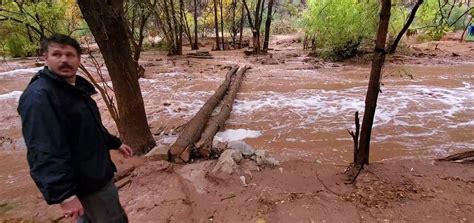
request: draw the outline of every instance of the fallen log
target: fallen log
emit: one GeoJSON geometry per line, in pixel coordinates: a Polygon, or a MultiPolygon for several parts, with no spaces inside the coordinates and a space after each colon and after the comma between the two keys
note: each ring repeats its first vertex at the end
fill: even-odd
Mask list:
{"type": "Polygon", "coordinates": [[[171,160],[179,163],[187,162],[189,161],[191,149],[194,147],[194,143],[198,141],[200,137],[202,132],[205,127],[215,108],[223,98],[230,84],[232,77],[237,71],[238,67],[233,67],[226,75],[225,81],[221,84],[214,94],[209,98],[203,106],[197,113],[186,125],[176,141],[170,148],[169,152],[169,156],[171,160]]]}
{"type": "Polygon", "coordinates": [[[211,59],[215,58],[209,53],[209,51],[198,50],[194,52],[192,52],[187,54],[187,57],[189,57],[201,59],[211,59]]]}
{"type": "Polygon", "coordinates": [[[445,157],[446,158],[437,159],[437,161],[447,161],[451,162],[470,163],[474,163],[474,151],[467,151],[465,152],[458,153],[445,157]]]}
{"type": "Polygon", "coordinates": [[[233,106],[234,101],[240,88],[241,84],[243,80],[244,74],[249,67],[245,66],[240,68],[236,74],[236,76],[230,87],[228,92],[224,98],[220,111],[215,118],[211,119],[205,129],[201,136],[200,140],[196,143],[196,147],[198,150],[201,156],[207,159],[210,157],[212,148],[212,143],[215,135],[224,125],[226,121],[230,116],[233,106]]]}

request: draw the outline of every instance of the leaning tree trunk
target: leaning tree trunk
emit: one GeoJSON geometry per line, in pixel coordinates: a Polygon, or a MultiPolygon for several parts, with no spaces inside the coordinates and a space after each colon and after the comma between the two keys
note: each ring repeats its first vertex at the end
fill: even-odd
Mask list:
{"type": "Polygon", "coordinates": [[[273,0],[269,0],[268,6],[267,17],[266,23],[265,26],[265,35],[264,40],[263,51],[267,51],[269,47],[270,28],[271,26],[272,16],[273,0]]]}
{"type": "Polygon", "coordinates": [[[155,142],[150,131],[147,120],[137,74],[137,65],[133,60],[131,54],[130,43],[127,34],[123,11],[123,0],[110,1],[90,0],[78,0],[78,4],[87,23],[99,47],[110,75],[115,92],[120,120],[120,126],[119,131],[124,143],[128,144],[134,148],[137,153],[145,153],[155,146],[155,142]]]}
{"type": "Polygon", "coordinates": [[[389,54],[394,54],[396,50],[401,39],[408,29],[412,23],[419,8],[423,2],[425,0],[418,0],[414,7],[411,11],[409,17],[406,22],[404,26],[397,36],[392,45],[389,49],[389,54]]]}
{"type": "Polygon", "coordinates": [[[385,47],[389,22],[390,18],[391,0],[383,0],[380,15],[380,19],[373,59],[369,83],[365,101],[365,107],[363,120],[361,130],[360,140],[356,164],[361,167],[365,164],[369,164],[369,155],[371,132],[377,104],[378,94],[380,90],[380,81],[381,71],[384,64],[386,52],[385,47]]]}
{"type": "Polygon", "coordinates": [[[190,157],[190,153],[194,146],[194,143],[198,141],[200,137],[202,132],[205,127],[215,108],[223,98],[230,84],[232,77],[238,68],[239,67],[233,67],[226,75],[226,79],[219,87],[216,91],[206,102],[203,106],[193,118],[187,123],[182,132],[176,141],[171,147],[169,152],[171,156],[171,160],[178,162],[188,162],[190,157]]]}
{"type": "Polygon", "coordinates": [[[208,159],[211,154],[212,145],[215,134],[223,127],[226,121],[230,116],[231,112],[233,108],[233,104],[239,90],[244,77],[244,74],[249,67],[245,66],[240,68],[236,74],[235,78],[230,87],[228,92],[224,98],[220,111],[214,119],[208,123],[202,134],[200,139],[196,145],[201,156],[208,159]]]}

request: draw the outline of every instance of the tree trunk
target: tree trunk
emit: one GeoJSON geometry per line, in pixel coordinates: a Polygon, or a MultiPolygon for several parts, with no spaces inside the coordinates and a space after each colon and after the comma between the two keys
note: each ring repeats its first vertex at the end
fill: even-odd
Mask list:
{"type": "Polygon", "coordinates": [[[408,29],[412,23],[419,8],[423,2],[425,0],[418,0],[414,7],[410,13],[409,17],[404,26],[397,36],[392,45],[389,49],[389,54],[393,54],[395,53],[399,43],[401,39],[408,29]]]}
{"type": "Polygon", "coordinates": [[[365,107],[363,120],[361,130],[360,141],[357,156],[357,165],[363,166],[365,164],[369,164],[370,141],[373,122],[377,104],[378,94],[380,90],[380,81],[381,71],[384,64],[386,52],[385,47],[389,22],[390,18],[391,0],[382,0],[382,6],[380,14],[380,19],[373,59],[369,83],[365,101],[365,107]]]}
{"type": "Polygon", "coordinates": [[[255,23],[253,29],[253,50],[256,54],[260,53],[260,32],[261,18],[260,13],[261,7],[260,9],[263,0],[257,0],[257,4],[255,12],[255,23]]]}
{"type": "Polygon", "coordinates": [[[272,16],[273,0],[269,0],[268,6],[267,17],[265,29],[265,33],[263,49],[265,51],[267,51],[269,46],[270,28],[271,26],[272,16]]]}
{"type": "Polygon", "coordinates": [[[202,134],[200,139],[196,146],[198,149],[200,154],[205,158],[209,158],[211,152],[213,140],[216,133],[224,126],[226,121],[230,116],[233,106],[234,101],[240,88],[241,84],[243,80],[244,74],[248,68],[246,65],[238,70],[228,92],[223,100],[222,106],[220,111],[214,119],[208,123],[205,129],[202,134]]]}
{"type": "Polygon", "coordinates": [[[176,13],[175,5],[173,0],[170,1],[171,8],[171,12],[173,20],[174,25],[174,29],[173,30],[175,33],[175,40],[174,40],[176,48],[174,54],[175,55],[182,55],[182,27],[180,23],[178,23],[178,19],[175,17],[177,16],[176,13]]]}
{"type": "MultiPolygon", "coordinates": [[[[186,18],[184,5],[184,1],[182,0],[179,1],[180,7],[180,28],[181,26],[183,30],[184,28],[184,33],[186,36],[191,47],[192,49],[194,45],[193,41],[193,38],[191,34],[191,31],[189,27],[189,24],[186,18]]],[[[181,36],[181,40],[182,42],[182,38],[181,36]]]]}
{"type": "Polygon", "coordinates": [[[220,50],[219,35],[218,21],[217,12],[218,14],[217,9],[217,0],[214,0],[214,22],[215,26],[216,40],[216,46],[215,50],[220,50]]]}
{"type": "MultiPolygon", "coordinates": [[[[175,20],[173,19],[174,15],[172,13],[170,16],[170,12],[173,10],[168,8],[168,0],[163,0],[163,9],[162,11],[164,12],[166,25],[168,26],[168,33],[167,38],[171,46],[169,50],[169,55],[175,55],[177,52],[177,48],[176,41],[175,41],[177,37],[175,36],[176,34],[173,22],[175,20]]],[[[159,17],[160,13],[156,11],[155,10],[155,14],[159,17]]],[[[173,5],[170,6],[173,7],[173,5]]]]}
{"type": "Polygon", "coordinates": [[[171,147],[169,153],[171,156],[171,160],[178,162],[188,162],[190,157],[190,153],[194,146],[194,143],[200,139],[201,134],[207,123],[215,108],[223,98],[230,84],[232,76],[234,75],[238,68],[239,67],[233,67],[226,75],[226,79],[219,87],[214,94],[214,95],[209,98],[203,106],[193,118],[187,123],[182,132],[176,141],[171,147]]]}
{"type": "Polygon", "coordinates": [[[225,50],[226,48],[225,44],[224,29],[223,11],[223,3],[222,1],[224,0],[219,0],[220,7],[220,11],[221,27],[221,35],[222,41],[221,39],[222,45],[222,50],[225,50]]]}
{"type": "Polygon", "coordinates": [[[259,29],[261,24],[261,21],[259,21],[261,18],[260,14],[262,2],[265,2],[262,0],[258,0],[257,3],[256,9],[254,14],[255,16],[255,23],[252,22],[251,14],[247,4],[245,0],[243,0],[243,4],[247,12],[248,21],[252,29],[253,50],[253,53],[256,54],[260,53],[260,39],[259,37],[260,33],[259,29]]]}
{"type": "Polygon", "coordinates": [[[197,0],[194,0],[194,40],[195,38],[194,43],[192,47],[193,50],[197,50],[199,49],[198,38],[198,33],[197,16],[197,0]]]}
{"type": "Polygon", "coordinates": [[[114,87],[121,124],[119,129],[120,135],[124,142],[133,147],[138,154],[145,153],[155,146],[155,142],[150,131],[147,120],[137,75],[137,66],[132,57],[123,14],[123,0],[110,2],[106,1],[92,0],[77,0],[78,4],[87,23],[97,43],[102,54],[114,87]]]}
{"type": "Polygon", "coordinates": [[[236,10],[237,4],[236,0],[232,0],[231,7],[232,13],[231,20],[231,29],[230,33],[232,38],[232,46],[235,50],[236,46],[236,40],[237,30],[235,18],[236,14],[236,10]]]}
{"type": "Polygon", "coordinates": [[[243,35],[243,27],[245,15],[244,5],[242,5],[242,10],[241,8],[242,13],[241,14],[240,29],[239,44],[239,49],[243,48],[242,47],[243,35]]]}

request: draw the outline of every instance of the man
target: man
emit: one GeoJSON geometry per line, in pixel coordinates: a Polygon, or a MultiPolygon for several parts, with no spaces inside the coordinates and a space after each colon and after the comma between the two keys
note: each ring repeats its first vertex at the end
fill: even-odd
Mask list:
{"type": "Polygon", "coordinates": [[[90,96],[96,93],[92,84],[83,78],[76,75],[80,62],[81,48],[77,41],[65,35],[54,34],[42,43],[42,48],[46,62],[46,66],[34,76],[20,98],[18,110],[22,120],[22,130],[28,150],[27,157],[30,168],[31,176],[48,204],[59,204],[65,216],[70,217],[78,222],[128,222],[127,217],[119,201],[117,189],[113,183],[113,176],[116,169],[110,158],[109,149],[117,149],[126,158],[133,155],[132,149],[123,143],[116,137],[110,134],[102,124],[99,111],[95,102],[90,96]]]}

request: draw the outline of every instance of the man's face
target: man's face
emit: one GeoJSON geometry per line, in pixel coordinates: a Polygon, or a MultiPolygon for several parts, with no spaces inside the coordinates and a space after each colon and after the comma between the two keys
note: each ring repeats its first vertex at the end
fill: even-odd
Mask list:
{"type": "Polygon", "coordinates": [[[61,78],[65,79],[66,81],[71,79],[75,80],[75,76],[77,71],[80,64],[80,56],[77,52],[75,48],[69,45],[61,44],[52,42],[48,46],[48,50],[45,54],[46,63],[49,70],[57,74],[61,78]]]}

